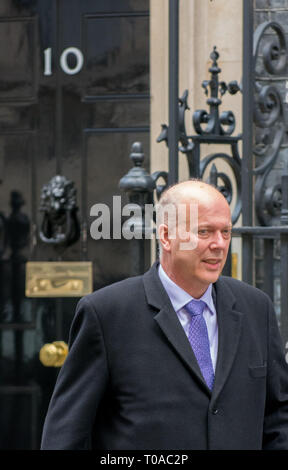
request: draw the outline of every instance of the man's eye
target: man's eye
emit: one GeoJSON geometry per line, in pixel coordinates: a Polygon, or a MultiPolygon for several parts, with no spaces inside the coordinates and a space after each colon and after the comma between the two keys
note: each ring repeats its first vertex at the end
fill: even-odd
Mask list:
{"type": "Polygon", "coordinates": [[[207,235],[208,234],[208,230],[206,229],[200,229],[199,231],[198,229],[198,234],[201,235],[207,235]]]}
{"type": "Polygon", "coordinates": [[[223,237],[228,238],[230,238],[231,234],[231,230],[229,229],[224,230],[222,231],[223,237]]]}

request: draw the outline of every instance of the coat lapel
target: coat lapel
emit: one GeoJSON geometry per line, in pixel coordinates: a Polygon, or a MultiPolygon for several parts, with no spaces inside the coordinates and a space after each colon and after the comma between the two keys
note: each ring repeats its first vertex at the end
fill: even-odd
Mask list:
{"type": "Polygon", "coordinates": [[[218,348],[217,361],[215,375],[215,381],[213,391],[213,398],[217,398],[223,387],[228,377],[237,352],[241,333],[243,312],[239,312],[234,308],[236,299],[234,295],[224,279],[220,277],[218,281],[214,285],[216,293],[216,306],[218,326],[218,348]]]}
{"type": "Polygon", "coordinates": [[[188,368],[194,375],[210,395],[211,393],[204,380],[198,364],[188,339],[174,309],[157,273],[158,263],[155,263],[149,271],[144,274],[144,283],[148,304],[157,308],[158,311],[154,318],[171,346],[188,368]]]}
{"type": "Polygon", "coordinates": [[[155,320],[158,324],[164,334],[175,351],[180,357],[184,362],[189,369],[205,387],[209,390],[204,381],[197,361],[194,354],[190,344],[173,308],[168,306],[163,307],[155,317],[155,320]]]}

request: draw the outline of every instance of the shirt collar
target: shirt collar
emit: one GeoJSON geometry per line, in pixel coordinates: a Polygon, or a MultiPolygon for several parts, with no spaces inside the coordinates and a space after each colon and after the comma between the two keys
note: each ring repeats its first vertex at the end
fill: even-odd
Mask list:
{"type": "MultiPolygon", "coordinates": [[[[158,271],[160,279],[169,297],[175,311],[177,312],[184,307],[187,303],[194,298],[184,290],[173,281],[171,280],[162,267],[160,263],[158,271]]],[[[209,284],[207,289],[201,298],[196,300],[203,300],[207,305],[211,314],[213,314],[216,312],[212,296],[212,284],[209,284]]]]}

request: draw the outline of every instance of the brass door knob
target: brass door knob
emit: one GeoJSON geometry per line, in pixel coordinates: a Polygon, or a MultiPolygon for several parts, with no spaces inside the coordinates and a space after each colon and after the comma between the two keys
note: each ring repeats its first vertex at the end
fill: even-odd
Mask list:
{"type": "Polygon", "coordinates": [[[68,347],[66,343],[62,341],[54,341],[53,343],[49,343],[44,345],[41,349],[39,355],[40,360],[43,365],[47,367],[61,367],[65,360],[68,353],[68,347]]]}

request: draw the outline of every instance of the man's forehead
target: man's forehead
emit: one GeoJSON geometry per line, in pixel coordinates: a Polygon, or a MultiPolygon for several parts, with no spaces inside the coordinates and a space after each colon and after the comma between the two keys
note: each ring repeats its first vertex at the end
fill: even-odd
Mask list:
{"type": "Polygon", "coordinates": [[[182,208],[186,206],[187,209],[192,208],[198,207],[198,210],[202,212],[211,210],[212,213],[215,213],[215,206],[218,208],[217,212],[224,212],[225,210],[230,211],[230,207],[229,204],[222,194],[218,192],[213,195],[211,194],[206,196],[202,198],[184,196],[178,199],[176,203],[176,207],[180,207],[182,208]]]}
{"type": "Polygon", "coordinates": [[[178,188],[176,193],[178,197],[178,200],[182,201],[183,203],[196,202],[199,204],[207,204],[215,202],[215,199],[220,201],[227,202],[223,195],[215,188],[211,186],[207,185],[202,185],[196,186],[187,184],[180,188],[178,188]]]}

